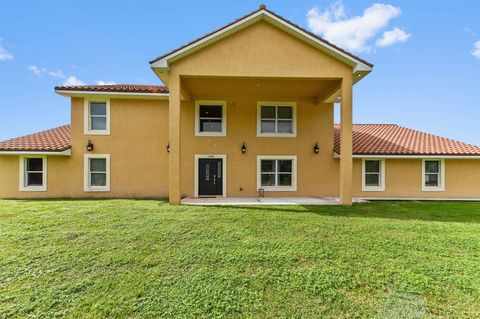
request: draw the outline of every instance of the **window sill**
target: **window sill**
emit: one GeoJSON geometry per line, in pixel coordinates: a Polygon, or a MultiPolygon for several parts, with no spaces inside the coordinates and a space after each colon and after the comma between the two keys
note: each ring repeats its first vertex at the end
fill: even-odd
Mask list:
{"type": "Polygon", "coordinates": [[[98,130],[96,131],[84,131],[84,135],[110,135],[110,131],[108,130],[103,131],[105,130],[98,130]]]}
{"type": "Polygon", "coordinates": [[[90,187],[91,188],[86,188],[85,187],[84,192],[109,192],[110,190],[109,188],[105,187],[100,187],[96,188],[90,187]]]}
{"type": "Polygon", "coordinates": [[[257,133],[257,137],[290,137],[295,137],[297,136],[296,133],[257,133]]]}
{"type": "Polygon", "coordinates": [[[442,187],[424,187],[426,186],[422,187],[422,192],[442,192],[446,190],[442,187]]]}
{"type": "Polygon", "coordinates": [[[195,136],[204,137],[225,137],[226,135],[226,133],[224,132],[197,132],[196,131],[195,136]]]}
{"type": "Polygon", "coordinates": [[[39,187],[21,187],[19,190],[19,191],[24,192],[46,192],[47,190],[47,188],[43,186],[39,187]]]}
{"type": "Polygon", "coordinates": [[[362,191],[365,192],[384,192],[385,190],[385,188],[384,187],[370,186],[362,186],[362,191]]]}
{"type": "Polygon", "coordinates": [[[261,188],[266,192],[281,192],[279,191],[293,192],[297,191],[296,187],[280,187],[282,186],[276,187],[268,187],[262,186],[261,188]]]}

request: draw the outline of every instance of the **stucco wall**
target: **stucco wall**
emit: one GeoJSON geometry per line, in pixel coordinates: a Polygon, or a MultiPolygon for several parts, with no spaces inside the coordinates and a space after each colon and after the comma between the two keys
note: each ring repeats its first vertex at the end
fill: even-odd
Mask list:
{"type": "Polygon", "coordinates": [[[265,76],[306,78],[317,77],[342,78],[352,76],[352,68],[343,63],[279,29],[265,22],[259,22],[188,56],[171,64],[169,73],[172,77],[178,75],[223,76],[265,76]]]}
{"type": "MultiPolygon", "coordinates": [[[[71,159],[67,157],[53,156],[47,156],[47,191],[43,192],[19,192],[19,156],[11,155],[2,155],[0,158],[0,198],[44,198],[65,197],[69,197],[72,195],[70,190],[75,180],[71,178],[73,174],[71,159]]],[[[79,169],[83,170],[83,166],[79,169]]],[[[82,176],[82,184],[83,182],[83,174],[82,176]]]]}
{"type": "Polygon", "coordinates": [[[472,159],[445,159],[445,191],[430,191],[426,192],[422,191],[422,159],[385,159],[385,191],[381,192],[362,192],[362,159],[355,159],[353,169],[353,193],[355,197],[392,198],[480,198],[480,160],[472,159]]]}
{"type": "Polygon", "coordinates": [[[71,157],[48,156],[47,163],[47,192],[19,192],[19,156],[0,156],[0,198],[88,197],[168,197],[168,154],[165,149],[168,142],[168,101],[144,100],[111,99],[110,103],[111,121],[111,134],[107,136],[83,134],[84,124],[84,103],[82,98],[73,98],[71,110],[72,152],[71,157]],[[94,144],[94,150],[91,154],[110,154],[111,175],[110,192],[84,192],[84,155],[87,151],[85,146],[90,138],[94,144]]]}
{"type": "Polygon", "coordinates": [[[227,135],[223,137],[201,137],[195,136],[195,109],[193,104],[183,104],[182,109],[182,147],[181,158],[182,180],[182,196],[194,196],[194,154],[227,154],[227,196],[257,196],[257,155],[297,155],[297,192],[265,192],[269,196],[334,196],[338,194],[338,160],[333,159],[333,104],[314,105],[312,101],[306,100],[297,100],[297,136],[280,138],[262,137],[257,137],[257,101],[256,97],[239,96],[227,98],[227,135]],[[320,150],[316,156],[313,151],[313,145],[318,142],[320,150]],[[244,155],[240,149],[244,141],[248,151],[244,155]]]}

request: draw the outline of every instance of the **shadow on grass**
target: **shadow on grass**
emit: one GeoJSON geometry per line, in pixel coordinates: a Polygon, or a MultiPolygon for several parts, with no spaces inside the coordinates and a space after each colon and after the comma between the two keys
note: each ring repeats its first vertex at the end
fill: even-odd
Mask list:
{"type": "Polygon", "coordinates": [[[118,203],[118,205],[127,205],[129,201],[135,202],[148,201],[153,201],[158,203],[158,209],[185,213],[196,211],[197,212],[219,212],[219,210],[225,213],[235,212],[268,213],[305,213],[325,216],[369,218],[383,218],[401,220],[413,220],[447,222],[470,223],[480,223],[480,202],[469,202],[411,201],[381,201],[366,203],[357,203],[350,207],[337,205],[307,205],[275,206],[267,205],[245,206],[191,206],[185,205],[177,206],[169,205],[167,201],[158,199],[84,199],[56,198],[58,199],[40,199],[30,200],[26,199],[12,200],[5,200],[5,202],[14,201],[29,203],[43,203],[64,201],[67,202],[78,202],[85,201],[86,203],[96,201],[118,203]]]}
{"type": "Polygon", "coordinates": [[[446,202],[392,201],[378,201],[380,202],[358,203],[350,207],[337,205],[326,206],[312,205],[284,206],[215,206],[226,210],[245,211],[255,211],[260,213],[283,212],[289,212],[308,213],[326,216],[357,217],[366,218],[385,218],[403,220],[416,220],[446,222],[475,223],[480,223],[480,203],[476,202],[446,202]]]}

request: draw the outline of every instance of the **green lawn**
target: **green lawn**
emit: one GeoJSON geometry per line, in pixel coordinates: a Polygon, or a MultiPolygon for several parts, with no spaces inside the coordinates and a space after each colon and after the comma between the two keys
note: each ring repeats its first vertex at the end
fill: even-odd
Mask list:
{"type": "Polygon", "coordinates": [[[427,318],[431,317],[480,318],[480,203],[444,203],[392,202],[360,204],[350,208],[337,206],[239,207],[200,207],[172,206],[159,201],[109,200],[105,201],[0,201],[0,317],[64,317],[87,318],[109,317],[148,318],[255,317],[259,318],[298,317],[371,318],[427,318]]]}

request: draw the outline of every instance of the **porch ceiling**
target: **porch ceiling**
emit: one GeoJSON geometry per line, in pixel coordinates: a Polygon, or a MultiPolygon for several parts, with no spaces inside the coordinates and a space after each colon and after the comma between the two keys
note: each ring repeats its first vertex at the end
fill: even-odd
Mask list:
{"type": "Polygon", "coordinates": [[[183,90],[188,91],[190,95],[196,98],[223,98],[229,96],[254,96],[260,98],[283,98],[287,99],[298,98],[312,98],[322,102],[339,89],[341,84],[340,79],[314,79],[292,78],[235,78],[213,77],[188,77],[182,79],[182,86],[183,90]]]}

